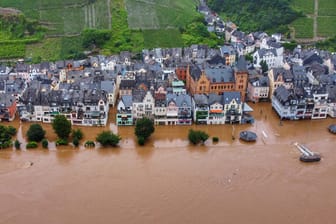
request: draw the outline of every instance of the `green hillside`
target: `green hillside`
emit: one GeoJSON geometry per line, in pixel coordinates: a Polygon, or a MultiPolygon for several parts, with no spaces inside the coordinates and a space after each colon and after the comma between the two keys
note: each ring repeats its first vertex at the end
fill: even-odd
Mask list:
{"type": "Polygon", "coordinates": [[[303,41],[317,41],[326,38],[330,38],[336,35],[336,26],[334,25],[336,22],[336,1],[324,0],[292,0],[291,4],[293,8],[302,12],[306,16],[296,20],[292,23],[290,25],[293,31],[293,37],[297,39],[299,38],[303,41]]]}
{"type": "Polygon", "coordinates": [[[44,38],[40,38],[32,43],[21,43],[15,46],[16,50],[12,52],[13,43],[19,39],[32,37],[25,33],[24,37],[15,37],[9,34],[11,31],[0,30],[0,45],[6,39],[6,46],[0,47],[0,58],[13,58],[22,57],[31,58],[35,61],[44,60],[57,60],[61,58],[71,58],[81,56],[82,50],[92,50],[107,54],[116,53],[124,50],[135,51],[139,51],[143,48],[151,47],[155,46],[160,47],[174,47],[183,45],[182,30],[199,15],[196,11],[196,7],[197,1],[191,0],[147,0],[145,1],[137,0],[30,0],[0,0],[0,6],[19,9],[28,21],[36,21],[42,30],[44,38]],[[92,46],[88,49],[84,49],[82,43],[83,37],[82,32],[87,29],[100,30],[104,30],[109,33],[110,37],[98,46],[92,46]]]}

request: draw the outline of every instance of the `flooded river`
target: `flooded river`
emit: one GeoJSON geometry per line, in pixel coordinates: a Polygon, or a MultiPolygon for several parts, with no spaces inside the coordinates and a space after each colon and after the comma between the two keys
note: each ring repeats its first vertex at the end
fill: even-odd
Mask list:
{"type": "MultiPolygon", "coordinates": [[[[253,105],[256,122],[251,125],[189,126],[179,127],[157,126],[149,142],[143,147],[138,147],[135,142],[134,127],[115,127],[111,118],[111,125],[103,128],[83,128],[86,139],[94,140],[96,134],[104,129],[111,129],[121,135],[122,140],[118,148],[73,149],[71,146],[56,148],[52,143],[49,150],[23,150],[17,151],[10,149],[0,151],[0,223],[46,223],[50,224],[95,223],[116,223],[120,224],[139,223],[153,224],[188,223],[312,223],[336,223],[336,157],[335,136],[327,132],[327,126],[336,121],[332,119],[312,121],[284,121],[280,124],[279,119],[271,109],[269,104],[253,105]],[[322,154],[322,161],[314,164],[304,164],[298,160],[300,154],[292,144],[297,141],[322,154]],[[204,146],[193,146],[188,144],[187,135],[189,128],[205,130],[211,136],[204,146]],[[253,130],[259,135],[256,143],[249,144],[239,141],[238,136],[241,130],[253,130]],[[215,136],[219,138],[219,142],[215,144],[210,139],[215,136]]],[[[22,142],[29,124],[14,123],[16,127],[20,127],[18,137],[22,142]]],[[[55,138],[50,125],[44,125],[49,140],[54,142],[55,138]]]]}

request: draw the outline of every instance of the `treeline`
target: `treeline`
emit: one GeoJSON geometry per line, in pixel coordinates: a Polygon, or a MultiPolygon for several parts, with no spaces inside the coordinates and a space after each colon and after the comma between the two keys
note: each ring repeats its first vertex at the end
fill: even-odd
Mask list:
{"type": "Polygon", "coordinates": [[[5,33],[9,35],[5,38],[12,39],[16,39],[21,38],[30,37],[37,34],[37,33],[42,32],[45,30],[39,25],[38,21],[34,20],[29,20],[22,14],[18,14],[20,15],[0,15],[0,29],[2,33],[5,33]]]}
{"type": "Polygon", "coordinates": [[[180,28],[180,33],[181,31],[184,46],[189,46],[193,44],[202,44],[207,45],[212,48],[217,46],[223,44],[223,40],[219,39],[215,33],[211,32],[208,31],[205,22],[204,17],[200,15],[200,16],[196,18],[184,28],[180,28]]]}
{"type": "MultiPolygon", "coordinates": [[[[107,30],[87,29],[82,32],[81,37],[82,43],[82,47],[89,50],[109,50],[108,54],[109,53],[114,53],[126,50],[135,52],[139,52],[147,46],[144,46],[143,38],[138,38],[138,41],[135,41],[132,37],[136,36],[143,35],[142,31],[125,29],[123,33],[128,33],[128,35],[117,35],[115,31],[107,30]],[[137,42],[137,46],[133,45],[137,42]]],[[[223,44],[223,40],[218,38],[216,34],[208,31],[203,16],[199,15],[201,16],[195,18],[191,23],[184,27],[180,27],[179,31],[183,41],[183,46],[175,46],[178,47],[189,46],[193,44],[202,44],[207,45],[210,47],[216,47],[223,44]]]]}
{"type": "Polygon", "coordinates": [[[304,15],[301,13],[293,10],[290,6],[290,0],[207,0],[209,7],[214,11],[220,14],[224,14],[226,18],[238,24],[239,28],[244,31],[249,32],[260,30],[266,31],[277,32],[284,32],[288,31],[287,25],[299,17],[304,15]]]}
{"type": "Polygon", "coordinates": [[[316,43],[316,47],[319,49],[328,50],[326,51],[336,52],[336,36],[333,37],[328,39],[324,41],[321,41],[316,43]]]}
{"type": "Polygon", "coordinates": [[[43,38],[44,34],[44,28],[40,26],[36,20],[29,20],[22,14],[11,14],[7,15],[0,15],[0,58],[18,58],[24,57],[25,53],[25,48],[26,44],[36,43],[43,38]]]}

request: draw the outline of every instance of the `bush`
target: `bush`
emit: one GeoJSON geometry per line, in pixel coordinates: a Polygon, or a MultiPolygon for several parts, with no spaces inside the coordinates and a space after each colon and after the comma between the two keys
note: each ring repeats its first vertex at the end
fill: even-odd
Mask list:
{"type": "Polygon", "coordinates": [[[72,142],[75,147],[78,147],[79,145],[79,139],[78,138],[74,138],[72,142]]]}
{"type": "Polygon", "coordinates": [[[14,127],[10,126],[6,127],[7,126],[0,125],[0,149],[7,148],[11,146],[12,145],[12,141],[11,139],[14,134],[15,136],[16,130],[14,127]]]}
{"type": "Polygon", "coordinates": [[[81,129],[73,129],[72,132],[72,137],[73,139],[77,138],[77,140],[81,140],[82,139],[84,135],[81,129]]]}
{"type": "Polygon", "coordinates": [[[97,135],[96,141],[100,143],[101,145],[105,147],[106,146],[113,146],[113,147],[117,146],[117,145],[121,139],[121,137],[120,136],[115,134],[110,131],[104,131],[97,135]]]}
{"type": "Polygon", "coordinates": [[[14,136],[16,133],[17,132],[16,128],[12,126],[8,126],[7,129],[7,133],[12,136],[14,136]]]}
{"type": "Polygon", "coordinates": [[[21,143],[17,140],[16,139],[14,143],[15,149],[19,150],[21,145],[21,143]]]}
{"type": "Polygon", "coordinates": [[[195,130],[197,131],[190,129],[189,132],[188,137],[189,141],[195,145],[199,143],[203,143],[208,139],[209,135],[203,131],[195,130]]]}
{"type": "Polygon", "coordinates": [[[32,141],[39,142],[44,138],[45,134],[45,130],[43,130],[42,126],[39,124],[31,124],[27,132],[27,136],[29,141],[32,141]]]}
{"type": "Polygon", "coordinates": [[[213,137],[212,140],[214,142],[218,142],[219,140],[219,138],[217,137],[213,137]]]}
{"type": "Polygon", "coordinates": [[[139,136],[137,140],[139,145],[143,146],[145,144],[145,140],[141,135],[140,138],[139,136]]]}
{"type": "Polygon", "coordinates": [[[56,142],[56,146],[63,145],[68,145],[68,141],[65,139],[58,139],[56,142]]]}
{"type": "Polygon", "coordinates": [[[26,149],[37,148],[38,147],[38,143],[34,141],[31,141],[27,143],[26,148],[26,149]]]}
{"type": "Polygon", "coordinates": [[[95,145],[94,141],[89,140],[85,142],[84,147],[95,147],[95,145]]]}
{"type": "Polygon", "coordinates": [[[82,33],[83,38],[82,43],[83,47],[88,48],[93,47],[93,48],[97,47],[99,48],[103,46],[106,41],[108,41],[111,37],[111,31],[109,30],[102,30],[88,29],[84,29],[82,33]]]}
{"type": "Polygon", "coordinates": [[[42,147],[46,149],[48,148],[48,143],[49,143],[47,139],[43,139],[41,143],[42,143],[42,147]]]}

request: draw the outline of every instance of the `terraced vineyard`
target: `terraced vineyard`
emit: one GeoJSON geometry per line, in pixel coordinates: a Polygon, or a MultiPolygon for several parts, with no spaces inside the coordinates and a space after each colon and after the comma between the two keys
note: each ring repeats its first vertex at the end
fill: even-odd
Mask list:
{"type": "Polygon", "coordinates": [[[334,25],[336,22],[336,1],[324,0],[294,0],[292,4],[293,8],[303,12],[307,16],[304,18],[300,18],[293,22],[291,25],[293,32],[294,38],[303,41],[315,41],[335,36],[336,34],[336,26],[334,25]]]}
{"type": "Polygon", "coordinates": [[[11,7],[19,9],[24,12],[27,17],[39,20],[48,30],[48,35],[73,35],[78,34],[85,28],[109,29],[110,25],[111,20],[109,16],[110,14],[108,0],[69,0],[65,1],[61,0],[19,0],[15,1],[11,0],[0,0],[0,5],[3,7],[11,7]]]}
{"type": "Polygon", "coordinates": [[[192,20],[196,14],[196,5],[197,1],[185,0],[125,0],[127,12],[128,12],[128,24],[131,29],[158,29],[177,28],[186,24],[192,20]]]}
{"type": "MultiPolygon", "coordinates": [[[[21,10],[28,19],[36,19],[46,30],[46,38],[33,43],[28,44],[24,43],[16,44],[16,54],[10,53],[11,46],[6,43],[5,51],[0,50],[0,58],[24,57],[29,58],[47,60],[56,60],[64,57],[68,57],[83,50],[79,40],[81,32],[87,28],[112,30],[111,35],[111,39],[103,46],[102,53],[108,54],[124,50],[138,51],[144,47],[148,48],[153,47],[171,47],[182,46],[183,42],[179,29],[184,27],[198,15],[196,9],[197,1],[191,0],[66,0],[0,0],[0,6],[13,8],[21,10]]],[[[16,41],[7,33],[0,31],[0,41],[16,41]]]]}

